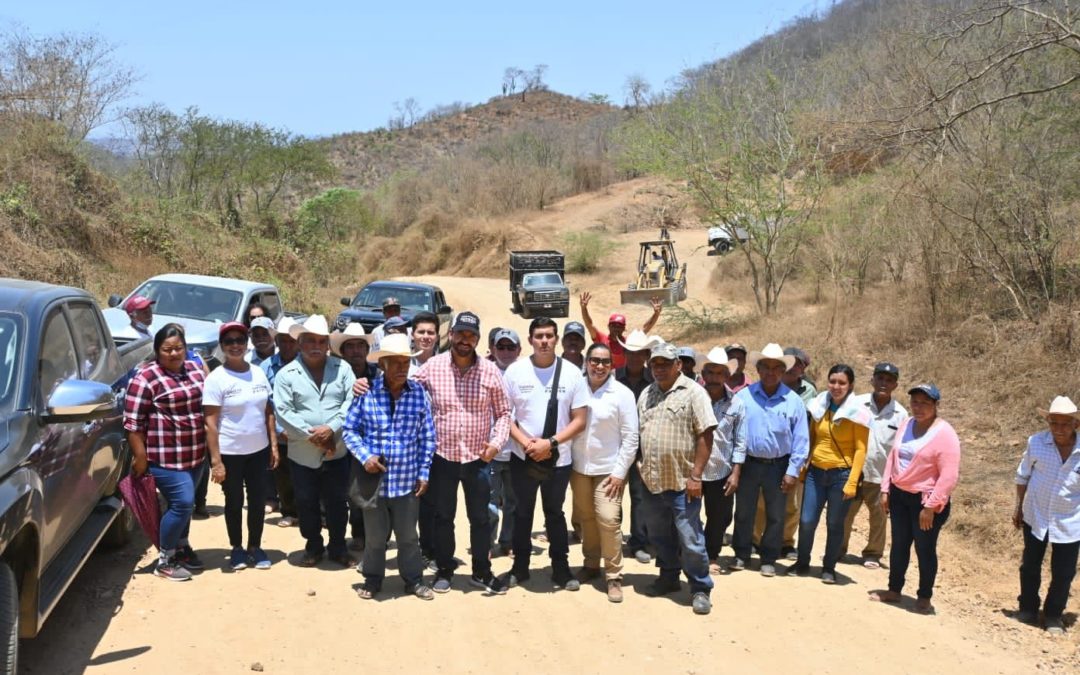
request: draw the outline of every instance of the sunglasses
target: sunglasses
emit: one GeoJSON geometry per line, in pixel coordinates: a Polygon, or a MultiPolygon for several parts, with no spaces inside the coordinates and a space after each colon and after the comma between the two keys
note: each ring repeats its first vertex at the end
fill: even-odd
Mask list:
{"type": "Polygon", "coordinates": [[[246,337],[235,337],[233,338],[225,338],[220,341],[223,346],[229,346],[245,344],[249,341],[246,337]]]}
{"type": "Polygon", "coordinates": [[[609,366],[613,363],[611,358],[589,357],[588,361],[591,365],[600,366],[609,366]]]}

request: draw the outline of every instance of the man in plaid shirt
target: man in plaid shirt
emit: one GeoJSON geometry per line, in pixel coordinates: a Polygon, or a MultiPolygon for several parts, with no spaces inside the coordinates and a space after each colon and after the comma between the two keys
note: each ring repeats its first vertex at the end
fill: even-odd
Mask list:
{"type": "Polygon", "coordinates": [[[433,598],[432,590],[423,583],[422,575],[424,564],[420,552],[417,529],[419,497],[427,491],[432,458],[436,446],[430,401],[422,386],[408,380],[411,353],[408,335],[396,334],[384,338],[380,349],[368,357],[378,361],[384,373],[373,381],[367,393],[354,399],[343,426],[345,446],[362,464],[369,477],[380,474],[376,500],[364,508],[365,547],[361,567],[365,582],[357,592],[361,598],[370,599],[380,591],[385,574],[386,547],[390,530],[394,532],[398,549],[398,567],[408,592],[427,601],[433,598]]]}
{"type": "Polygon", "coordinates": [[[451,350],[428,360],[414,376],[428,391],[432,399],[438,443],[431,471],[431,495],[435,508],[434,544],[437,575],[433,586],[434,592],[449,592],[455,567],[454,554],[456,545],[454,531],[458,485],[463,488],[470,527],[472,573],[470,584],[493,594],[505,594],[505,586],[492,574],[489,553],[491,522],[488,510],[491,488],[488,464],[507,441],[511,420],[511,411],[499,368],[493,363],[479,357],[475,350],[480,338],[480,317],[470,312],[460,312],[451,328],[451,350]]]}

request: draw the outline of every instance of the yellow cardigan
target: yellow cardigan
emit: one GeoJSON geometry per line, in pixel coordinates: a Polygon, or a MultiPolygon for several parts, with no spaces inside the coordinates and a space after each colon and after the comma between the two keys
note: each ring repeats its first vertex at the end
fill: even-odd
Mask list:
{"type": "Polygon", "coordinates": [[[811,418],[810,431],[810,465],[820,469],[851,468],[850,476],[843,490],[845,495],[851,497],[855,495],[859,479],[861,476],[866,457],[869,429],[848,419],[843,419],[834,426],[832,411],[828,411],[821,419],[816,421],[811,418]]]}

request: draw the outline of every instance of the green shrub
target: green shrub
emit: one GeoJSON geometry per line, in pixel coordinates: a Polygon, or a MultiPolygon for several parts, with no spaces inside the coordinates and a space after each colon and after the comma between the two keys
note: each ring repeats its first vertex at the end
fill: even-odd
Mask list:
{"type": "Polygon", "coordinates": [[[597,270],[603,257],[614,248],[614,244],[597,232],[588,231],[584,232],[570,233],[563,236],[564,253],[566,258],[566,268],[568,272],[579,273],[590,273],[597,270]]]}
{"type": "Polygon", "coordinates": [[[369,197],[358,191],[344,188],[332,188],[313,198],[306,200],[297,211],[294,228],[289,234],[290,243],[301,250],[309,250],[329,243],[345,241],[355,234],[367,234],[376,230],[377,220],[374,208],[369,197]]]}

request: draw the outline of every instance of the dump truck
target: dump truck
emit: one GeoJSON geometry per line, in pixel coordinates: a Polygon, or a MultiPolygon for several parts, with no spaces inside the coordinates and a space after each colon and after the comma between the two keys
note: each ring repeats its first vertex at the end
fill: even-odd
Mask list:
{"type": "Polygon", "coordinates": [[[513,311],[527,319],[537,316],[560,318],[569,317],[569,290],[564,279],[564,256],[562,252],[551,250],[537,250],[535,251],[511,251],[509,259],[509,284],[512,297],[513,311]]]}
{"type": "Polygon", "coordinates": [[[640,242],[636,282],[629,284],[627,289],[621,291],[620,296],[622,304],[633,304],[650,305],[653,297],[660,297],[666,305],[675,305],[687,298],[686,275],[686,263],[680,265],[672,241],[664,227],[660,239],[640,242]]]}

